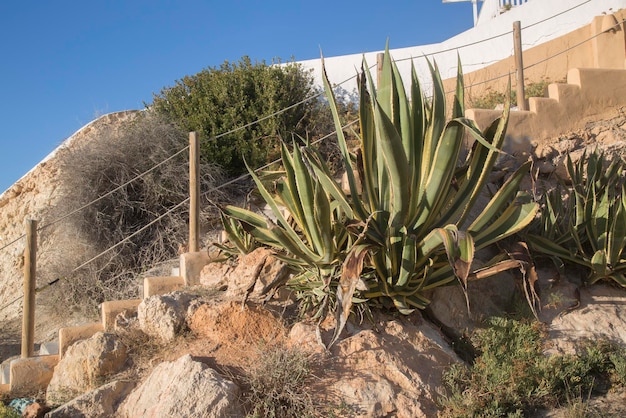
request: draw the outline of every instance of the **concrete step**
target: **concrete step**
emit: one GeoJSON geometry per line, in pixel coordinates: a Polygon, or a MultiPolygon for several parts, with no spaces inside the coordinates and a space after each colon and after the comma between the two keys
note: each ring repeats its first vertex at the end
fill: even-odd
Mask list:
{"type": "Polygon", "coordinates": [[[93,336],[95,333],[104,331],[104,327],[101,322],[96,322],[78,326],[70,327],[66,327],[59,329],[59,356],[62,358],[68,347],[76,342],[93,336]]]}
{"type": "Polygon", "coordinates": [[[186,284],[182,276],[170,276],[168,277],[147,277],[144,279],[143,292],[144,299],[155,295],[163,295],[183,288],[186,284]]]}
{"type": "Polygon", "coordinates": [[[114,328],[115,320],[118,314],[126,312],[127,316],[132,316],[136,314],[138,305],[141,303],[142,299],[134,299],[130,300],[110,301],[101,303],[101,312],[102,324],[104,328],[104,331],[112,331],[114,328]]]}
{"type": "Polygon", "coordinates": [[[2,363],[4,364],[0,364],[0,384],[8,384],[10,381],[10,363],[2,363]]]}
{"type": "Polygon", "coordinates": [[[39,355],[52,355],[59,354],[59,342],[60,341],[56,340],[55,341],[51,341],[44,343],[41,344],[39,350],[39,355]]]}
{"type": "Polygon", "coordinates": [[[59,355],[48,355],[46,356],[38,356],[13,360],[10,364],[10,380],[9,389],[11,396],[19,396],[25,394],[31,394],[45,391],[53,375],[54,369],[59,360],[59,355]]]}

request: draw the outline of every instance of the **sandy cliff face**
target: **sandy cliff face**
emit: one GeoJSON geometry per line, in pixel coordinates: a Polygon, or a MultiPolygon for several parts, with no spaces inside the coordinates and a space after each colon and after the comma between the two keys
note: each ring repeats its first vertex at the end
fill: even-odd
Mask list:
{"type": "MultiPolygon", "coordinates": [[[[25,239],[20,239],[6,248],[2,248],[24,234],[27,219],[37,220],[39,228],[56,220],[48,218],[48,212],[62,196],[62,185],[57,180],[61,169],[59,161],[65,152],[74,144],[97,140],[102,132],[106,130],[116,129],[125,121],[135,116],[139,111],[124,111],[104,115],[88,124],[71,136],[52,153],[0,196],[0,309],[10,302],[22,295],[23,259],[25,239]]],[[[67,234],[61,222],[53,228],[46,228],[38,233],[39,242],[37,260],[39,267],[45,263],[53,245],[58,245],[58,241],[53,237],[67,234]]],[[[18,301],[0,311],[0,321],[14,317],[21,311],[22,302],[18,301]]],[[[38,286],[45,284],[39,279],[38,286]]]]}

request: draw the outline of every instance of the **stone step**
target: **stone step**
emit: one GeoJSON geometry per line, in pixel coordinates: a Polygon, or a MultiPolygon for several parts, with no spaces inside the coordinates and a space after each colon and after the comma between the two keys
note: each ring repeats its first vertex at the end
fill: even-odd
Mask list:
{"type": "Polygon", "coordinates": [[[132,316],[136,314],[138,305],[141,303],[142,299],[134,299],[130,300],[109,301],[101,303],[101,310],[102,324],[104,328],[104,331],[112,331],[114,328],[115,320],[118,314],[126,312],[128,316],[132,316]]]}
{"type": "Polygon", "coordinates": [[[2,363],[4,364],[0,364],[0,384],[8,384],[10,381],[10,363],[2,363]]]}
{"type": "Polygon", "coordinates": [[[56,340],[55,341],[51,341],[47,342],[41,344],[39,350],[39,355],[52,355],[59,354],[59,342],[60,341],[56,340]]]}
{"type": "Polygon", "coordinates": [[[9,389],[12,396],[19,396],[23,394],[33,394],[41,391],[45,391],[53,375],[54,369],[59,360],[59,355],[49,355],[45,356],[38,356],[27,358],[22,358],[11,361],[10,366],[10,382],[9,389]]]}
{"type": "Polygon", "coordinates": [[[76,342],[93,336],[95,333],[104,331],[104,325],[100,322],[96,322],[78,326],[70,327],[66,327],[59,329],[59,354],[62,359],[68,347],[76,342]]]}
{"type": "Polygon", "coordinates": [[[143,294],[144,299],[156,295],[163,295],[183,288],[185,284],[183,277],[179,276],[170,276],[168,277],[147,277],[144,279],[143,294]]]}

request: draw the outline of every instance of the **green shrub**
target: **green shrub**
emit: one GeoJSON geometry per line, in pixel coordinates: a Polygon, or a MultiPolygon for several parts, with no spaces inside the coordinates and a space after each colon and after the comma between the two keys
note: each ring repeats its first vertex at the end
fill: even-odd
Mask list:
{"type": "Polygon", "coordinates": [[[22,416],[19,412],[12,408],[3,404],[4,403],[0,402],[0,418],[19,418],[22,416]]]}
{"type": "Polygon", "coordinates": [[[224,62],[220,67],[208,68],[196,74],[177,81],[174,86],[165,88],[153,96],[153,103],[147,106],[175,123],[184,130],[200,132],[202,160],[219,164],[232,176],[245,172],[244,159],[254,168],[274,159],[279,153],[280,138],[290,139],[293,134],[306,135],[312,112],[316,105],[315,101],[299,104],[276,116],[267,118],[249,127],[215,139],[214,137],[244,126],[302,101],[315,93],[312,76],[295,63],[283,65],[268,65],[264,62],[252,62],[249,57],[243,57],[238,63],[224,62]]]}
{"type": "Polygon", "coordinates": [[[572,394],[590,394],[606,391],[609,384],[609,378],[615,374],[616,364],[610,359],[616,359],[624,351],[611,344],[588,344],[580,355],[546,356],[543,352],[541,324],[534,322],[517,321],[503,318],[491,318],[486,329],[477,331],[471,338],[479,354],[471,366],[455,364],[444,375],[443,380],[448,393],[441,397],[442,415],[448,417],[475,416],[526,416],[529,412],[541,407],[551,407],[571,401],[572,394]]]}

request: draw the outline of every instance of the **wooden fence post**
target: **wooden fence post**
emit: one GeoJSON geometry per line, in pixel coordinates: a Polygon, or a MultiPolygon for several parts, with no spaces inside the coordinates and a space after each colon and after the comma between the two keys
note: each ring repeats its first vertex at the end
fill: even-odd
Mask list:
{"type": "Polygon", "coordinates": [[[384,60],[384,53],[378,53],[377,56],[377,86],[379,86],[381,81],[382,72],[384,60]]]}
{"type": "Polygon", "coordinates": [[[520,21],[516,21],[513,23],[514,45],[514,51],[516,67],[516,79],[517,105],[519,110],[528,110],[528,107],[526,103],[524,87],[524,76],[523,59],[521,37],[521,25],[520,21]]]}
{"type": "Polygon", "coordinates": [[[189,157],[189,188],[190,198],[189,221],[189,233],[188,252],[195,252],[199,251],[199,214],[200,210],[199,199],[200,190],[199,171],[199,142],[197,132],[189,132],[189,144],[190,148],[189,157]]]}
{"type": "Polygon", "coordinates": [[[37,226],[37,220],[27,220],[26,245],[24,253],[24,292],[23,315],[22,330],[21,353],[21,358],[28,358],[34,356],[34,334],[35,312],[36,273],[37,226]]]}

